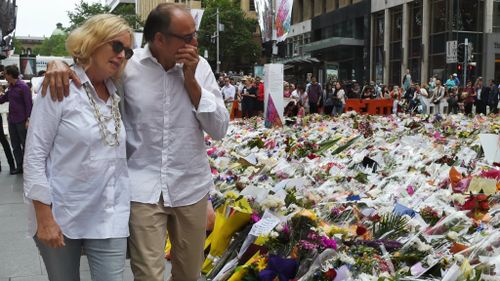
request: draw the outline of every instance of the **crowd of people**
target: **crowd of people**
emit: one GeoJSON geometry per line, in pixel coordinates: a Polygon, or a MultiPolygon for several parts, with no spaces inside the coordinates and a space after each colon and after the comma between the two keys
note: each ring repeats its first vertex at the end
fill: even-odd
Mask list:
{"type": "MultiPolygon", "coordinates": [[[[478,114],[497,114],[500,94],[500,85],[491,80],[486,83],[482,77],[477,78],[474,82],[468,81],[466,87],[462,86],[457,74],[453,74],[444,82],[436,76],[431,77],[428,83],[417,83],[412,80],[409,69],[407,70],[400,85],[389,86],[373,82],[362,84],[355,80],[341,82],[332,80],[323,85],[317,81],[316,77],[313,77],[304,85],[284,81],[283,90],[283,96],[285,103],[284,115],[288,117],[299,116],[306,114],[320,113],[326,115],[338,115],[344,112],[347,100],[354,99],[374,100],[379,99],[393,100],[393,113],[403,112],[415,114],[431,114],[440,113],[453,114],[462,113],[467,115],[478,114]]],[[[231,113],[231,118],[249,118],[263,113],[264,86],[259,77],[243,76],[238,82],[232,76],[221,74],[218,81],[228,109],[231,113]]]]}

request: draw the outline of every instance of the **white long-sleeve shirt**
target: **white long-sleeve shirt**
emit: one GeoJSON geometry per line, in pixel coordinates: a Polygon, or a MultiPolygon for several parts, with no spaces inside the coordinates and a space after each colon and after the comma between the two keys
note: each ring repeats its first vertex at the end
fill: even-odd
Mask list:
{"type": "Polygon", "coordinates": [[[204,139],[204,131],[215,139],[223,138],[228,128],[229,116],[214,76],[207,61],[200,57],[195,76],[202,90],[201,97],[197,111],[192,104],[184,85],[182,66],[178,64],[167,72],[150,53],[149,46],[134,51],[134,55],[128,63],[123,76],[124,106],[122,114],[127,134],[127,153],[132,195],[131,201],[154,204],[158,202],[162,193],[165,205],[174,207],[191,205],[202,199],[213,186],[204,139]]]}
{"type": "MultiPolygon", "coordinates": [[[[29,233],[32,237],[37,231],[34,209],[30,200],[36,200],[52,206],[52,212],[64,235],[72,239],[98,239],[124,237],[129,235],[128,224],[130,205],[130,195],[125,146],[125,131],[122,126],[119,136],[119,146],[111,147],[103,142],[93,108],[83,87],[78,88],[71,82],[70,95],[61,102],[53,102],[48,94],[46,98],[38,95],[33,106],[26,144],[24,159],[24,195],[30,205],[29,212],[29,233]]],[[[102,115],[111,116],[111,97],[105,102],[98,98],[92,86],[92,94],[102,115]]],[[[74,68],[82,83],[91,83],[81,67],[74,68]]],[[[110,94],[119,99],[113,81],[107,80],[106,86],[110,94]]],[[[105,124],[111,132],[115,132],[115,124],[113,118],[109,118],[105,124]]]]}

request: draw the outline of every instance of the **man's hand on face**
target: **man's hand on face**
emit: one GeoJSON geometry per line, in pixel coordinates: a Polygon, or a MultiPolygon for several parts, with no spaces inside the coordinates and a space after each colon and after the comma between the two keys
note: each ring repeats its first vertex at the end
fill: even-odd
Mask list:
{"type": "Polygon", "coordinates": [[[45,96],[47,92],[47,88],[51,87],[50,88],[51,97],[53,101],[57,100],[62,101],[65,96],[66,98],[69,94],[69,80],[72,79],[75,84],[79,87],[81,86],[81,82],[74,71],[65,63],[61,61],[52,61],[48,63],[47,68],[43,82],[42,87],[42,96],[45,96]]]}
{"type": "Polygon", "coordinates": [[[180,48],[175,56],[175,59],[177,63],[182,63],[183,67],[184,77],[190,79],[194,79],[197,65],[199,61],[198,51],[196,46],[191,45],[187,44],[182,48],[180,48]]]}

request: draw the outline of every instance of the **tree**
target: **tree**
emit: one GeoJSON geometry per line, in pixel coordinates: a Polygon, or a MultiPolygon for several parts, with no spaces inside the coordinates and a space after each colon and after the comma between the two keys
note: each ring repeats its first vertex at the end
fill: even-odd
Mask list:
{"type": "Polygon", "coordinates": [[[21,54],[23,50],[23,48],[22,44],[17,38],[13,38],[12,41],[12,46],[14,49],[14,54],[21,54]]]}
{"type": "MultiPolygon", "coordinates": [[[[68,29],[68,31],[73,30],[82,24],[86,20],[91,17],[95,15],[106,13],[110,13],[110,8],[109,6],[103,5],[99,3],[94,3],[90,4],[80,0],[80,4],[75,4],[75,10],[67,12],[71,25],[68,29]]],[[[135,9],[134,4],[122,4],[115,9],[111,13],[117,15],[122,16],[132,28],[136,29],[140,29],[143,25],[143,24],[139,16],[135,13],[135,9]]]]}
{"type": "Polygon", "coordinates": [[[98,3],[94,3],[90,4],[80,0],[80,3],[74,5],[76,6],[74,11],[68,11],[67,14],[70,20],[70,26],[68,29],[68,31],[74,30],[85,22],[89,18],[93,16],[98,14],[109,13],[109,7],[98,3]]]}
{"type": "Polygon", "coordinates": [[[68,52],[67,52],[65,47],[65,43],[67,36],[65,35],[53,35],[49,38],[46,38],[41,45],[33,50],[33,53],[36,54],[44,56],[68,56],[68,52]]]}
{"type": "Polygon", "coordinates": [[[220,51],[221,69],[228,70],[236,70],[245,69],[251,72],[251,68],[260,55],[260,42],[255,39],[253,35],[256,29],[257,24],[256,20],[248,18],[238,5],[231,0],[206,0],[202,2],[206,7],[200,27],[198,40],[200,51],[208,50],[209,56],[209,60],[213,66],[216,66],[216,44],[212,42],[211,37],[216,32],[216,9],[219,8],[220,18],[220,23],[224,25],[224,32],[219,32],[220,40],[220,51]]]}

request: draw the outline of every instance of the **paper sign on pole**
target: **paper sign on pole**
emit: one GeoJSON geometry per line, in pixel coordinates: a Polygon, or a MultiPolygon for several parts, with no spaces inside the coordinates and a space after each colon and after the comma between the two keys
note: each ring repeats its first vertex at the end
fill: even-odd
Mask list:
{"type": "Polygon", "coordinates": [[[199,27],[203,16],[204,10],[202,9],[190,9],[191,14],[193,18],[195,21],[196,26],[196,30],[199,30],[199,27]]]}
{"type": "Polygon", "coordinates": [[[457,51],[458,45],[458,41],[454,40],[456,41],[447,41],[446,44],[446,60],[447,64],[457,63],[458,61],[457,51]]]}
{"type": "Polygon", "coordinates": [[[264,67],[264,80],[265,106],[264,110],[265,122],[266,127],[278,127],[282,126],[284,118],[284,110],[283,87],[283,80],[284,82],[283,73],[283,64],[266,64],[264,67]]]}

